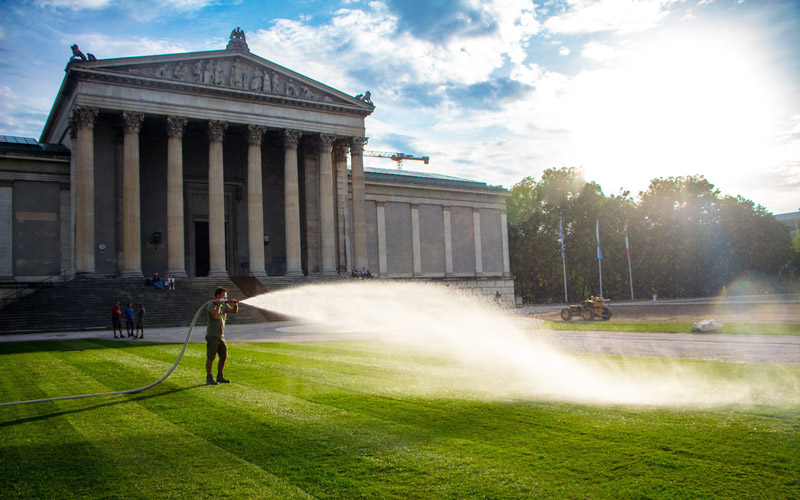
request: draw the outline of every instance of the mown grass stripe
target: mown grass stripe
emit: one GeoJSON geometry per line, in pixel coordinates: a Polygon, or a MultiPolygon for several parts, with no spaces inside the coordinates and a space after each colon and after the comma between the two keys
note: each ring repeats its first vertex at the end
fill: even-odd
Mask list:
{"type": "MultiPolygon", "coordinates": [[[[91,484],[101,477],[114,484],[114,492],[95,486],[91,487],[100,498],[116,497],[121,498],[158,496],[172,498],[311,498],[307,494],[202,438],[173,425],[134,401],[125,398],[103,402],[85,407],[87,411],[74,411],[64,415],[87,443],[92,443],[94,450],[89,456],[101,457],[102,468],[83,478],[91,484]],[[228,484],[223,491],[218,490],[221,481],[228,484]],[[207,475],[197,476],[196,470],[208,471],[207,475]],[[192,476],[194,480],[187,483],[185,479],[192,476]]],[[[69,384],[69,380],[83,379],[90,375],[80,366],[87,362],[103,374],[108,373],[106,363],[91,363],[103,350],[70,356],[46,368],[63,378],[60,387],[69,390],[86,387],[84,382],[69,384]]],[[[90,389],[97,392],[110,391],[109,387],[95,382],[90,389]]],[[[57,406],[65,406],[75,402],[57,402],[57,406]]]]}

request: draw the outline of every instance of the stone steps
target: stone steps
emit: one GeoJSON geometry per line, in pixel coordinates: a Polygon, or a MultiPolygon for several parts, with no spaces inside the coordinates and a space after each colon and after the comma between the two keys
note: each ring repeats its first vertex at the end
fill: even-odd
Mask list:
{"type": "MultiPolygon", "coordinates": [[[[144,303],[146,309],[145,328],[189,325],[199,307],[212,298],[217,285],[228,289],[230,298],[243,299],[247,297],[229,278],[189,278],[178,280],[174,292],[144,285],[144,279],[107,278],[103,279],[76,279],[52,288],[42,289],[1,310],[0,315],[0,334],[59,331],[111,330],[111,307],[117,299],[123,309],[128,302],[133,302],[135,311],[140,303],[144,303]]],[[[262,322],[266,319],[256,308],[242,307],[239,313],[228,317],[229,324],[262,322]]],[[[206,324],[206,318],[202,314],[198,324],[206,324]]]]}

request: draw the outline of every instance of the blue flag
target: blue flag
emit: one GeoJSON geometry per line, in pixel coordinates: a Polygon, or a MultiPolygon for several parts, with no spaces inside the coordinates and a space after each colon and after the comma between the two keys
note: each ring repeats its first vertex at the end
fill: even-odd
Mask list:
{"type": "Polygon", "coordinates": [[[598,218],[596,225],[596,230],[597,250],[597,255],[598,259],[603,259],[603,255],[601,249],[599,239],[599,220],[598,218]]]}

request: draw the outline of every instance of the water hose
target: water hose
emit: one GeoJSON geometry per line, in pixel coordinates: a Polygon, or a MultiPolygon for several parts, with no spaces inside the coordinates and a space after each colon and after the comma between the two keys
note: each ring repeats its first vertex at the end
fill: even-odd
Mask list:
{"type": "Polygon", "coordinates": [[[181,360],[185,352],[197,321],[200,315],[209,304],[215,302],[215,300],[210,300],[202,305],[198,310],[193,319],[181,352],[174,364],[161,378],[147,385],[134,389],[112,392],[48,398],[42,399],[23,401],[0,403],[0,406],[7,406],[47,402],[52,401],[78,399],[92,397],[107,396],[137,393],[153,387],[160,383],[170,376],[177,367],[181,360]]]}

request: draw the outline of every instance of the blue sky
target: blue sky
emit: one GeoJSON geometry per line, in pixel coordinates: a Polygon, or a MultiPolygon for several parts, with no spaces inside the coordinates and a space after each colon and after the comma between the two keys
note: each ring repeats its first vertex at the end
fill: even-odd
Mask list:
{"type": "MultiPolygon", "coordinates": [[[[606,194],[619,194],[623,188],[635,195],[657,177],[703,174],[725,194],[744,196],[776,213],[800,210],[800,3],[796,0],[452,0],[300,1],[143,0],[32,0],[3,2],[0,23],[0,133],[38,138],[63,76],[73,42],[100,59],[224,48],[232,28],[242,27],[252,52],[354,96],[370,89],[377,110],[367,119],[368,149],[431,156],[430,165],[407,161],[405,168],[469,178],[509,187],[527,176],[539,177],[546,168],[566,166],[582,167],[586,179],[600,184],[606,194]]],[[[390,160],[370,158],[367,166],[393,168],[390,160]]]]}

